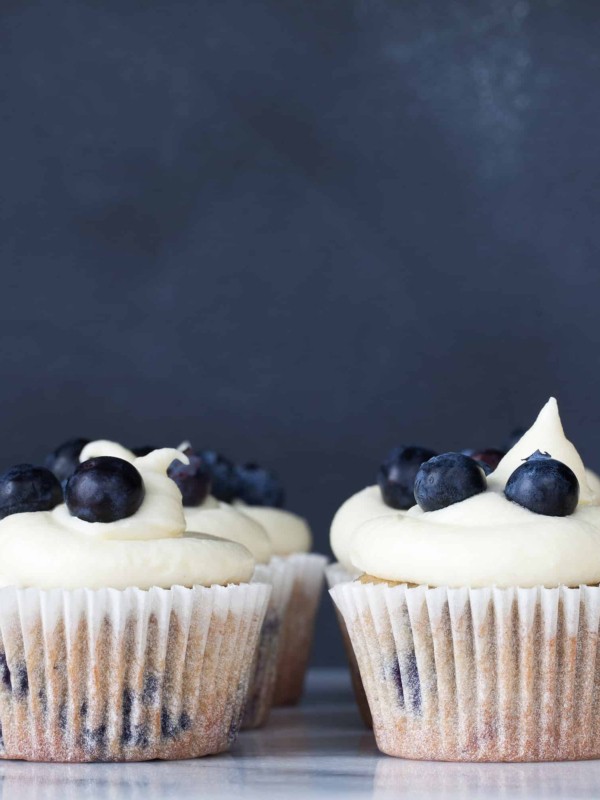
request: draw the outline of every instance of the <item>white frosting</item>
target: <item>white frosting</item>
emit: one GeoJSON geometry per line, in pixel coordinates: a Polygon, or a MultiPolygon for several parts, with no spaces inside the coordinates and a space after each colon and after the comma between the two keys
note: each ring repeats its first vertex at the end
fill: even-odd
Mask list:
{"type": "MultiPolygon", "coordinates": [[[[197,534],[184,535],[186,526],[179,489],[165,472],[175,457],[187,463],[187,457],[173,449],[162,449],[132,460],[144,480],[145,497],[135,515],[109,523],[88,523],[71,515],[64,504],[50,511],[21,513],[9,516],[0,522],[0,586],[12,585],[44,589],[57,588],[140,588],[224,584],[250,580],[254,567],[254,560],[250,552],[239,544],[210,536],[197,534]]],[[[89,455],[117,455],[116,446],[106,447],[94,442],[95,447],[87,446],[89,455]]]]}
{"type": "Polygon", "coordinates": [[[330,546],[337,559],[347,570],[353,572],[354,568],[350,559],[350,548],[352,537],[357,528],[369,519],[384,515],[397,515],[399,511],[390,507],[383,501],[379,485],[373,485],[365,488],[347,499],[337,511],[332,522],[330,532],[330,546]]]}
{"type": "Polygon", "coordinates": [[[382,579],[440,586],[550,586],[600,583],[600,508],[594,488],[589,486],[581,459],[572,444],[565,438],[555,400],[551,399],[542,410],[533,426],[500,462],[496,471],[488,477],[488,491],[437,511],[425,512],[417,506],[406,512],[377,517],[361,524],[352,538],[350,554],[352,564],[361,571],[382,579]],[[503,494],[506,480],[524,459],[537,449],[547,452],[573,469],[580,482],[580,502],[574,514],[566,517],[554,517],[536,514],[506,499],[503,494]]]}
{"type": "Polygon", "coordinates": [[[575,447],[565,436],[560,418],[556,398],[550,398],[539,414],[533,425],[501,460],[496,469],[488,478],[488,487],[496,491],[503,491],[509,477],[522,462],[537,450],[549,453],[553,458],[566,464],[572,469],[578,479],[580,488],[579,504],[595,503],[595,497],[588,484],[584,465],[575,447]]]}
{"type": "Polygon", "coordinates": [[[269,535],[263,526],[257,521],[241,511],[225,503],[219,501],[209,495],[203,503],[196,507],[183,507],[188,531],[201,531],[220,538],[225,538],[243,545],[251,552],[257,563],[267,563],[273,554],[273,549],[269,535]]]}
{"type": "Polygon", "coordinates": [[[291,512],[282,509],[263,506],[252,506],[244,504],[240,501],[235,501],[235,506],[260,524],[268,533],[273,549],[273,554],[283,556],[298,553],[308,552],[312,545],[312,536],[309,526],[305,519],[291,512]]]}

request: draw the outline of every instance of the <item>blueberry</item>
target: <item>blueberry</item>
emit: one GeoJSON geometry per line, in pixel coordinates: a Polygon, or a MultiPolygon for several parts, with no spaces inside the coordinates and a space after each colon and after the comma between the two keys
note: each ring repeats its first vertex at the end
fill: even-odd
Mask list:
{"type": "Polygon", "coordinates": [[[67,480],[79,465],[79,461],[80,453],[90,440],[83,438],[75,438],[65,442],[45,458],[45,465],[58,479],[61,483],[67,480]]]}
{"type": "Polygon", "coordinates": [[[483,469],[471,458],[460,453],[446,453],[432,458],[421,466],[415,480],[414,495],[419,506],[425,511],[434,511],[462,501],[485,491],[487,487],[487,482],[483,469]]]}
{"type": "Polygon", "coordinates": [[[13,467],[0,476],[0,519],[13,514],[24,512],[50,510],[63,501],[63,495],[61,486],[58,480],[50,470],[28,464],[21,464],[13,467]]]}
{"type": "Polygon", "coordinates": [[[248,505],[257,506],[282,507],[284,503],[284,490],[278,478],[271,472],[255,463],[248,463],[235,468],[239,480],[238,497],[248,505]]]}
{"type": "Polygon", "coordinates": [[[202,460],[208,469],[211,477],[211,492],[218,499],[224,502],[230,502],[236,498],[238,491],[239,481],[234,464],[225,457],[215,451],[207,450],[197,451],[197,454],[202,460]]]}
{"type": "Polygon", "coordinates": [[[211,484],[210,472],[201,457],[188,448],[185,452],[189,459],[189,465],[185,465],[181,461],[175,460],[169,466],[167,474],[177,485],[181,492],[183,505],[187,507],[199,506],[205,499],[210,492],[211,484]]]}
{"type": "Polygon", "coordinates": [[[489,474],[496,469],[498,465],[506,453],[501,450],[493,448],[487,448],[489,449],[477,450],[471,449],[463,450],[462,453],[472,458],[480,463],[486,474],[489,474]]]}
{"type": "Polygon", "coordinates": [[[81,464],[66,483],[65,500],[70,514],[88,522],[111,522],[131,516],[138,510],[143,501],[145,492],[142,477],[133,465],[122,459],[109,456],[103,456],[90,459],[81,464]]]}
{"type": "Polygon", "coordinates": [[[524,461],[510,476],[505,487],[505,497],[535,513],[551,516],[567,516],[573,513],[577,507],[579,496],[579,482],[573,471],[564,463],[552,458],[549,454],[537,451],[524,461]]]}
{"type": "Polygon", "coordinates": [[[402,446],[393,449],[379,468],[377,480],[385,504],[395,509],[407,509],[415,505],[414,488],[415,479],[421,465],[437,454],[433,450],[416,446],[402,446]]]}

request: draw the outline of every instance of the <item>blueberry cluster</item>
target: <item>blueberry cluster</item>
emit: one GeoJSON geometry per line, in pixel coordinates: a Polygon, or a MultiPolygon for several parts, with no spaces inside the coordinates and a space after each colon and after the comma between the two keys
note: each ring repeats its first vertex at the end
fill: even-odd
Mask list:
{"type": "MultiPolygon", "coordinates": [[[[436,511],[486,491],[487,487],[487,475],[495,470],[506,452],[497,449],[469,450],[438,455],[428,449],[416,446],[406,446],[393,449],[379,469],[377,478],[384,503],[393,508],[406,510],[416,503],[425,511],[436,511]]],[[[513,472],[506,484],[505,497],[536,513],[551,516],[566,516],[574,512],[579,499],[579,484],[573,471],[565,464],[552,458],[549,454],[537,451],[513,472]]]]}
{"type": "MultiPolygon", "coordinates": [[[[200,471],[200,464],[209,484],[208,490],[220,501],[230,503],[237,499],[242,501],[248,505],[257,506],[282,507],[285,499],[283,486],[275,474],[255,463],[237,465],[221,454],[211,450],[203,449],[192,454],[198,460],[196,469],[200,471]]],[[[177,482],[184,495],[184,505],[196,505],[199,503],[186,503],[184,490],[176,473],[189,475],[189,471],[177,468],[170,476],[177,482]]],[[[189,456],[192,451],[185,451],[189,456]]]]}
{"type": "Polygon", "coordinates": [[[52,464],[54,470],[29,464],[18,464],[0,475],[0,520],[10,515],[26,512],[48,511],[65,501],[70,514],[88,522],[111,522],[131,516],[137,511],[143,502],[145,491],[141,475],[133,465],[123,459],[111,457],[97,457],[74,466],[74,460],[88,441],[83,439],[69,441],[57,449],[47,460],[46,464],[52,464]]]}

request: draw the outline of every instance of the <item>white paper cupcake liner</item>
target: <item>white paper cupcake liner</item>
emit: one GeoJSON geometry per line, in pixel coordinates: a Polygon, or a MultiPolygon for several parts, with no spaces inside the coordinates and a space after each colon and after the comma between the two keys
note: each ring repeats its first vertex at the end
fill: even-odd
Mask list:
{"type": "MultiPolygon", "coordinates": [[[[348,662],[352,685],[357,705],[362,719],[366,727],[373,728],[372,718],[357,661],[344,619],[335,603],[333,603],[342,636],[345,651],[348,662]]],[[[359,572],[350,572],[338,562],[326,566],[325,574],[328,587],[330,589],[339,584],[354,581],[358,576],[359,572]]]]}
{"type": "Polygon", "coordinates": [[[239,728],[253,660],[271,589],[258,583],[226,586],[140,590],[72,590],[0,589],[0,758],[45,761],[95,761],[188,758],[226,750],[239,728]]]}
{"type": "Polygon", "coordinates": [[[374,730],[379,748],[387,754],[413,759],[464,761],[530,761],[587,759],[600,757],[600,660],[597,656],[600,613],[600,587],[508,589],[457,589],[396,586],[356,583],[340,583],[330,591],[346,622],[373,716],[374,730]]]}
{"type": "Polygon", "coordinates": [[[277,672],[277,662],[282,636],[283,626],[292,591],[294,578],[294,566],[285,559],[273,558],[267,565],[260,564],[255,567],[253,581],[270,585],[272,590],[265,618],[261,629],[257,651],[254,660],[245,710],[242,723],[242,729],[256,728],[266,724],[273,702],[277,672]]]}
{"type": "Polygon", "coordinates": [[[277,675],[274,701],[274,705],[292,705],[300,700],[303,690],[304,680],[313,641],[315,620],[324,580],[324,571],[328,560],[324,555],[300,553],[278,558],[289,563],[293,573],[293,587],[284,623],[277,664],[277,675]]]}

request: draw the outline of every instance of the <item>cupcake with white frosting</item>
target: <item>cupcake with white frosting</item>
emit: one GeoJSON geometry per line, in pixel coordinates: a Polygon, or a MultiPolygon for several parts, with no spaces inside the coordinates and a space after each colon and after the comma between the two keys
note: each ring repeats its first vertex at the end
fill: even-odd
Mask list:
{"type": "Polygon", "coordinates": [[[256,565],[251,552],[240,544],[205,534],[184,535],[186,526],[179,489],[165,474],[173,459],[188,460],[176,450],[163,449],[131,461],[122,459],[117,451],[85,460],[67,480],[63,504],[44,469],[34,474],[22,466],[0,477],[0,758],[52,761],[146,760],[196,757],[226,750],[238,731],[259,634],[271,590],[268,586],[249,583],[256,565]]]}
{"type": "MultiPolygon", "coordinates": [[[[269,535],[261,524],[230,504],[219,500],[211,494],[212,475],[207,465],[209,461],[194,452],[189,442],[184,442],[177,449],[185,455],[185,462],[174,459],[167,471],[168,476],[177,486],[181,492],[187,537],[200,533],[232,541],[244,546],[253,556],[255,563],[252,581],[271,585],[271,593],[257,648],[246,700],[242,728],[254,728],[265,724],[272,706],[275,688],[277,660],[281,638],[281,632],[290,598],[292,572],[286,564],[273,558],[274,549],[269,535]]],[[[86,444],[79,455],[81,461],[99,455],[114,455],[132,463],[137,459],[134,452],[117,443],[105,440],[99,440],[86,444]]]]}
{"type": "Polygon", "coordinates": [[[555,399],[550,400],[534,423],[487,478],[478,464],[460,454],[446,454],[426,462],[418,473],[414,488],[418,505],[408,511],[376,517],[364,522],[351,537],[350,562],[363,576],[358,580],[337,585],[330,591],[346,622],[370,705],[378,745],[384,753],[408,758],[471,761],[528,761],[596,758],[600,756],[599,698],[600,676],[595,665],[600,615],[600,495],[589,485],[581,457],[564,435],[555,399]]]}

